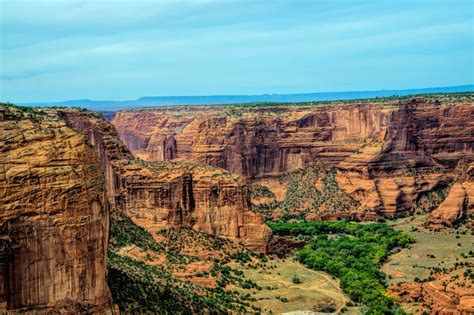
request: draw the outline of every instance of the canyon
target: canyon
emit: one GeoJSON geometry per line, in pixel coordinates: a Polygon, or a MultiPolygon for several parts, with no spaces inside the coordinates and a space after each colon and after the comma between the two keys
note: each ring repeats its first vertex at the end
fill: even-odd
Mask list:
{"type": "Polygon", "coordinates": [[[98,114],[74,109],[32,109],[6,105],[0,107],[2,161],[1,194],[2,206],[1,217],[0,310],[19,311],[33,309],[48,312],[109,312],[113,310],[111,297],[106,281],[106,264],[111,210],[130,217],[139,225],[154,233],[164,228],[188,227],[239,242],[257,252],[266,252],[271,233],[260,215],[252,212],[245,181],[222,169],[196,163],[148,163],[135,158],[119,139],[114,128],[98,114]]]}
{"type": "Polygon", "coordinates": [[[207,233],[242,242],[249,248],[257,252],[266,252],[266,247],[271,235],[269,228],[265,225],[261,216],[251,211],[248,187],[243,179],[219,168],[198,163],[172,162],[146,162],[135,158],[120,140],[113,126],[92,112],[80,112],[72,110],[59,110],[58,115],[63,118],[68,126],[85,134],[97,151],[104,170],[109,203],[114,208],[132,218],[136,223],[152,232],[165,228],[186,226],[207,233]]]}
{"type": "Polygon", "coordinates": [[[278,186],[274,181],[281,175],[305,168],[335,169],[337,185],[357,202],[342,214],[330,209],[316,212],[313,217],[325,217],[334,219],[349,214],[369,218],[403,216],[417,210],[417,203],[435,192],[446,189],[450,197],[441,204],[434,203],[422,210],[434,213],[427,223],[437,227],[451,226],[462,218],[474,212],[474,200],[472,194],[472,173],[474,157],[474,108],[469,98],[452,98],[442,99],[418,97],[380,101],[350,102],[337,102],[328,105],[317,103],[253,105],[187,106],[126,110],[117,112],[112,121],[124,143],[137,156],[149,161],[194,161],[216,166],[242,175],[254,183],[266,182],[269,186],[278,186]]]}
{"type": "MultiPolygon", "coordinates": [[[[0,152],[2,171],[0,182],[0,312],[89,313],[113,313],[118,309],[116,298],[126,298],[115,281],[134,281],[138,290],[144,275],[134,269],[140,262],[148,272],[159,266],[170,268],[172,280],[159,280],[178,286],[190,279],[190,284],[179,288],[187,308],[197,311],[199,307],[184,298],[216,289],[245,285],[246,294],[257,292],[258,285],[228,274],[242,275],[241,271],[230,271],[228,264],[249,274],[271,273],[265,257],[290,255],[294,249],[303,247],[307,240],[273,237],[265,221],[300,221],[348,219],[374,221],[405,217],[423,218],[422,224],[409,226],[425,233],[452,233],[462,224],[464,234],[474,230],[474,108],[470,94],[343,102],[286,104],[160,107],[126,110],[104,115],[86,110],[56,107],[35,109],[7,104],[0,105],[0,152]]],[[[423,284],[403,283],[393,285],[391,291],[401,302],[421,299],[438,311],[472,309],[472,288],[450,291],[440,285],[444,279],[423,284]],[[456,300],[445,304],[428,296],[448,293],[456,300]]],[[[120,310],[134,311],[125,305],[120,303],[120,310]]],[[[452,283],[458,288],[460,280],[452,283]]],[[[224,298],[220,306],[226,308],[224,298]]]]}

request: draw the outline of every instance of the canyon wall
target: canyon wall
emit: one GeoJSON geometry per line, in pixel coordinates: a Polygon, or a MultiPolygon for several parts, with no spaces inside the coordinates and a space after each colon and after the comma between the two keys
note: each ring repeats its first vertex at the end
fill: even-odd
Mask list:
{"type": "Polygon", "coordinates": [[[58,113],[70,127],[82,132],[88,137],[99,153],[105,174],[107,190],[110,204],[130,217],[138,224],[146,228],[153,234],[163,228],[184,226],[241,242],[254,251],[265,252],[271,233],[260,215],[251,211],[249,192],[245,179],[219,168],[197,163],[175,162],[146,162],[134,157],[121,141],[116,132],[114,126],[92,113],[72,110],[63,110],[58,113]]]}
{"type": "Polygon", "coordinates": [[[109,233],[109,209],[114,208],[129,216],[137,223],[153,233],[163,228],[185,226],[240,242],[256,252],[266,252],[271,233],[260,215],[251,211],[249,193],[246,181],[239,176],[218,168],[197,163],[145,162],[134,157],[118,137],[113,126],[96,113],[65,109],[31,109],[2,104],[0,108],[0,154],[1,160],[0,195],[0,313],[7,311],[18,312],[22,311],[80,313],[111,313],[111,299],[106,280],[106,262],[109,233]]]}
{"type": "Polygon", "coordinates": [[[0,313],[7,311],[32,311],[78,313],[102,313],[110,311],[111,299],[106,280],[106,257],[109,228],[109,212],[105,189],[105,182],[96,152],[87,142],[84,136],[67,127],[62,120],[43,112],[0,105],[0,201],[0,313]]]}
{"type": "Polygon", "coordinates": [[[134,154],[146,160],[191,160],[217,166],[242,175],[251,180],[270,178],[305,167],[337,168],[337,183],[361,204],[355,211],[374,212],[380,215],[397,215],[409,213],[421,195],[428,192],[450,186],[456,177],[455,170],[474,161],[474,107],[470,101],[450,101],[443,104],[433,99],[415,98],[409,100],[374,103],[360,103],[325,105],[229,106],[175,107],[119,111],[112,121],[124,142],[134,154]]]}

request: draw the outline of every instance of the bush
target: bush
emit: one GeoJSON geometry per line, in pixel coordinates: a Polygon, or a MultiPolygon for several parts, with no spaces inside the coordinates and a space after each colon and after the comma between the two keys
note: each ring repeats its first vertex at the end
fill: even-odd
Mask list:
{"type": "Polygon", "coordinates": [[[292,281],[294,284],[298,284],[302,283],[301,279],[296,275],[294,275],[292,279],[292,281]]]}

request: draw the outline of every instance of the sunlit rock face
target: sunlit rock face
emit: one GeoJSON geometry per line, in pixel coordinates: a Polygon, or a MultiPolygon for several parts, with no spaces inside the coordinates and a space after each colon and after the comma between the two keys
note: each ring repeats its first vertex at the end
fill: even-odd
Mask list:
{"type": "Polygon", "coordinates": [[[244,179],[223,169],[192,163],[146,163],[134,157],[117,136],[114,127],[101,118],[98,114],[65,109],[31,110],[1,105],[0,110],[0,132],[2,175],[0,179],[1,196],[0,227],[0,312],[32,310],[36,312],[95,313],[110,313],[112,303],[106,281],[106,259],[109,235],[109,209],[114,208],[132,217],[134,221],[153,232],[164,227],[189,227],[240,242],[256,252],[266,252],[271,233],[260,215],[251,211],[248,188],[244,179]]]}
{"type": "MultiPolygon", "coordinates": [[[[474,107],[471,103],[453,100],[441,104],[432,99],[416,98],[408,100],[373,103],[357,103],[328,105],[258,106],[218,106],[172,107],[138,110],[117,111],[112,122],[126,145],[135,154],[146,160],[186,160],[206,163],[241,174],[250,180],[273,177],[305,167],[337,168],[337,184],[360,202],[359,208],[352,211],[369,211],[388,216],[402,215],[412,211],[413,206],[424,193],[451,186],[457,177],[457,170],[474,160],[474,107]]],[[[465,213],[468,206],[462,206],[460,212],[465,213]]],[[[471,180],[467,179],[466,186],[470,187],[471,180]]],[[[455,221],[458,216],[449,216],[455,221]]]]}
{"type": "Polygon", "coordinates": [[[237,242],[241,242],[249,248],[258,252],[265,252],[271,235],[269,228],[264,223],[262,217],[251,210],[249,193],[245,179],[240,176],[215,167],[197,163],[171,162],[162,162],[152,163],[142,161],[133,156],[123,144],[116,132],[114,126],[92,113],[64,110],[59,113],[65,120],[68,126],[84,133],[98,152],[105,174],[108,198],[112,206],[130,217],[138,224],[148,229],[152,234],[163,228],[184,226],[230,239],[237,242]]]}
{"type": "Polygon", "coordinates": [[[106,257],[109,228],[109,208],[106,196],[105,182],[97,154],[83,135],[67,127],[63,120],[45,113],[37,114],[7,106],[0,106],[0,155],[1,159],[0,198],[0,312],[29,310],[49,312],[64,312],[69,313],[92,312],[102,313],[110,310],[111,300],[106,281],[106,257]]]}

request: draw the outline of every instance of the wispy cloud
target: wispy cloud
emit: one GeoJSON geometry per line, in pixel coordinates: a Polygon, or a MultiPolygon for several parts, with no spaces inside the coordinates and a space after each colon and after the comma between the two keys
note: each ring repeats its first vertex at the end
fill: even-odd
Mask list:
{"type": "Polygon", "coordinates": [[[0,99],[12,101],[45,101],[72,98],[122,99],[150,95],[165,95],[309,92],[319,91],[419,87],[464,84],[473,83],[473,2],[469,0],[450,1],[430,0],[403,0],[386,2],[371,0],[314,1],[310,0],[286,1],[161,1],[141,0],[135,1],[89,0],[83,1],[33,0],[0,0],[1,18],[0,66],[1,70],[0,99]]]}

